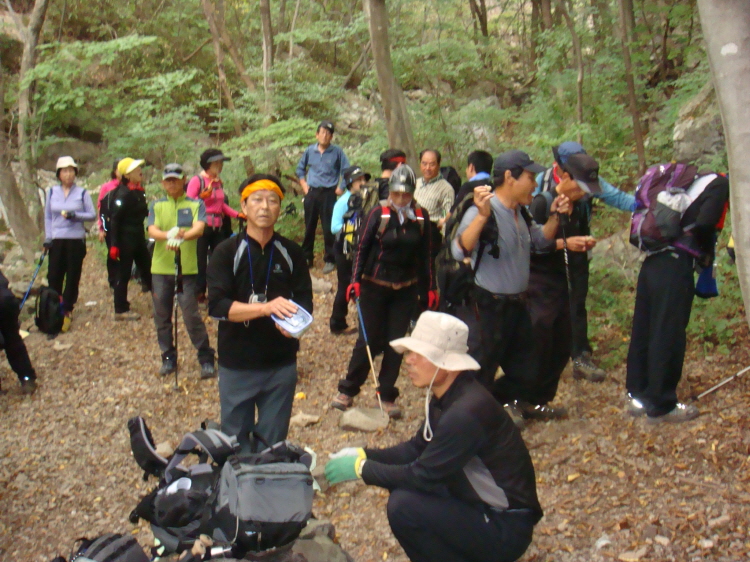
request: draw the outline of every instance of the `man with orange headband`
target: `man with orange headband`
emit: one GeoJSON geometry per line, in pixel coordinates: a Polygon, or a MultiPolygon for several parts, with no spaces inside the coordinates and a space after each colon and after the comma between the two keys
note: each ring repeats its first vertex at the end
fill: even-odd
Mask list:
{"type": "Polygon", "coordinates": [[[251,452],[256,448],[251,433],[256,433],[272,444],[283,440],[287,435],[297,377],[296,358],[300,343],[279,327],[270,316],[290,318],[300,307],[313,313],[312,285],[306,260],[299,245],[273,231],[280,213],[284,192],[278,177],[266,174],[256,174],[244,181],[240,188],[241,209],[247,218],[246,232],[218,244],[207,267],[209,314],[220,321],[218,333],[218,357],[222,431],[236,436],[243,452],[251,452]]]}

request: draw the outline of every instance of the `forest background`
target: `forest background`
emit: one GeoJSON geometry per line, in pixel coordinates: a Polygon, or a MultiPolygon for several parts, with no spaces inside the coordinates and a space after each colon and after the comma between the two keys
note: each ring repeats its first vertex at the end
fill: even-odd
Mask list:
{"type": "MultiPolygon", "coordinates": [[[[646,165],[674,158],[673,132],[681,109],[698,96],[712,97],[711,77],[695,0],[455,0],[391,1],[375,0],[136,0],[17,0],[5,3],[0,49],[2,80],[0,195],[27,256],[39,246],[41,225],[36,168],[53,169],[56,156],[73,153],[81,165],[81,180],[91,189],[107,180],[113,158],[129,155],[149,160],[146,177],[152,197],[159,193],[158,171],[166,162],[179,162],[196,172],[198,155],[207,146],[219,146],[233,158],[222,175],[235,207],[239,182],[254,170],[279,174],[290,188],[297,188],[294,167],[322,118],[332,119],[337,127],[334,142],[343,146],[350,160],[377,175],[379,152],[389,147],[393,120],[400,126],[410,160],[424,147],[439,148],[444,164],[453,165],[463,175],[467,153],[478,148],[494,153],[521,147],[542,163],[551,163],[551,147],[565,140],[578,140],[600,161],[603,178],[630,191],[646,165]],[[380,36],[367,23],[372,17],[388,17],[387,37],[380,36]],[[394,90],[381,93],[390,80],[394,90]],[[383,64],[383,47],[391,60],[383,64]]],[[[605,366],[616,366],[624,359],[622,342],[628,338],[635,270],[604,266],[595,269],[590,307],[595,344],[603,346],[605,366]]],[[[724,298],[696,304],[689,336],[707,349],[729,354],[744,309],[733,266],[718,268],[724,298]]],[[[628,215],[597,204],[593,235],[603,239],[627,226],[628,215]]],[[[721,144],[701,157],[704,169],[727,171],[726,150],[721,144]]],[[[281,227],[295,235],[301,219],[292,217],[281,227]]]]}

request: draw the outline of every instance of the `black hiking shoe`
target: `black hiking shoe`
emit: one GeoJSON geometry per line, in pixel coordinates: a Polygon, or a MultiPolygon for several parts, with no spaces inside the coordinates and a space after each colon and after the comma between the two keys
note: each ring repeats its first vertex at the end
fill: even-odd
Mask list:
{"type": "Polygon", "coordinates": [[[32,395],[36,391],[37,385],[35,379],[25,377],[20,381],[22,394],[28,395],[32,395]]]}
{"type": "Polygon", "coordinates": [[[587,351],[582,353],[579,357],[573,359],[573,377],[577,380],[587,380],[591,382],[601,382],[605,380],[606,376],[606,372],[595,364],[593,363],[590,352],[587,351]]]}
{"type": "Polygon", "coordinates": [[[206,362],[201,364],[201,368],[200,379],[210,379],[216,377],[215,371],[215,367],[213,362],[206,362]]]}
{"type": "Polygon", "coordinates": [[[554,420],[563,418],[567,416],[567,410],[563,407],[554,408],[547,405],[535,405],[519,400],[518,402],[518,406],[522,413],[523,417],[527,419],[546,420],[554,420]]]}
{"type": "Polygon", "coordinates": [[[166,358],[162,360],[162,365],[159,371],[159,376],[166,376],[175,372],[176,368],[176,362],[174,358],[166,358]]]}

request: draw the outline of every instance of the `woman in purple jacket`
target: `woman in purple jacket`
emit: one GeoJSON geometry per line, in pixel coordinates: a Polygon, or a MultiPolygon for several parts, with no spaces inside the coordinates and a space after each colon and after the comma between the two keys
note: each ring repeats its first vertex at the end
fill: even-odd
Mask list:
{"type": "Polygon", "coordinates": [[[62,296],[62,305],[65,316],[62,331],[67,332],[70,327],[72,312],[77,301],[83,260],[86,254],[86,250],[84,221],[95,221],[96,215],[90,194],[86,190],[75,183],[78,167],[73,158],[69,156],[64,156],[57,159],[56,174],[61,184],[52,187],[47,191],[45,207],[45,240],[44,247],[49,251],[48,274],[48,285],[62,296]]]}

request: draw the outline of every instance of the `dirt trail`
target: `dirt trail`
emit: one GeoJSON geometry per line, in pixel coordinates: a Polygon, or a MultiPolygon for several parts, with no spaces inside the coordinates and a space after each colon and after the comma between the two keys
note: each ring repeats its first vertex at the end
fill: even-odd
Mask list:
{"type": "MultiPolygon", "coordinates": [[[[139,322],[114,323],[103,265],[91,252],[85,264],[80,300],[71,331],[51,342],[36,331],[26,340],[41,383],[34,397],[23,397],[5,360],[0,365],[3,386],[9,392],[0,398],[0,561],[47,562],[57,554],[67,554],[74,538],[110,531],[133,532],[145,546],[152,539],[146,524],[134,528],[126,518],[148,486],[130,455],[126,420],[137,413],[146,416],[157,442],[176,441],[206,418],[219,418],[217,382],[198,380],[198,365],[186,334],[181,333],[182,369],[180,393],[171,391],[171,382],[157,377],[159,362],[149,296],[130,291],[134,309],[144,315],[139,322]],[[71,347],[55,351],[53,344],[71,347]]],[[[738,561],[750,557],[747,525],[750,520],[750,488],[748,403],[750,376],[733,383],[700,403],[703,415],[687,425],[650,427],[623,414],[624,369],[618,369],[601,385],[575,381],[565,372],[556,403],[568,406],[569,418],[559,422],[530,424],[524,434],[535,462],[540,498],[546,514],[523,561],[676,560],[738,561]]],[[[294,413],[321,414],[320,424],[291,430],[291,438],[315,449],[324,463],[329,453],[349,444],[390,445],[411,436],[421,423],[423,395],[400,380],[405,417],[379,435],[344,433],[338,427],[339,412],[326,409],[339,378],[344,374],[355,335],[331,336],[326,327],[333,295],[315,295],[315,327],[305,336],[299,358],[299,389],[306,397],[295,402],[294,413]]],[[[315,500],[315,514],[333,520],[341,545],[360,562],[387,560],[406,562],[406,557],[391,534],[385,517],[386,491],[349,482],[332,489],[315,500]]],[[[731,357],[708,358],[691,348],[686,368],[684,395],[694,388],[702,390],[748,364],[748,338],[745,328],[731,357]]],[[[374,404],[374,398],[369,390],[357,402],[374,404]]],[[[215,343],[216,325],[208,326],[215,343]]]]}

